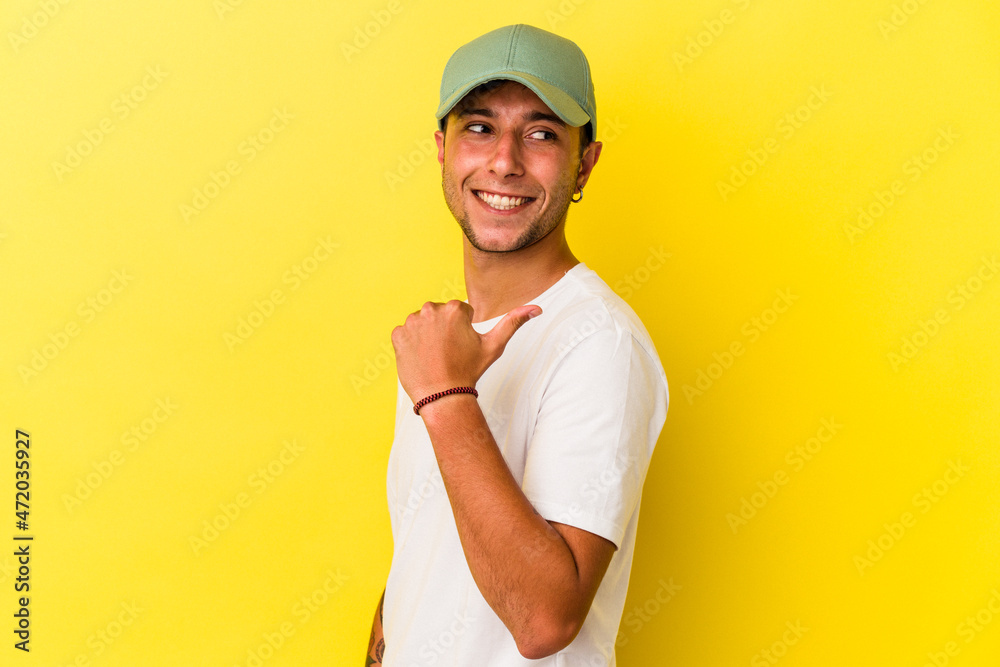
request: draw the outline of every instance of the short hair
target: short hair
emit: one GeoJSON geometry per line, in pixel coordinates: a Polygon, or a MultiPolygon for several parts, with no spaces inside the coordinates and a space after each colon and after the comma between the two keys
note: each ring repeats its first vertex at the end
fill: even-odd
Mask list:
{"type": "MultiPolygon", "coordinates": [[[[441,130],[446,134],[448,120],[452,112],[470,106],[475,98],[482,96],[498,88],[502,85],[511,81],[504,79],[495,79],[483,83],[477,86],[470,91],[458,102],[454,106],[445,117],[441,119],[441,130]]],[[[591,123],[579,126],[580,131],[580,135],[579,157],[582,158],[586,148],[593,140],[591,133],[591,123]]]]}

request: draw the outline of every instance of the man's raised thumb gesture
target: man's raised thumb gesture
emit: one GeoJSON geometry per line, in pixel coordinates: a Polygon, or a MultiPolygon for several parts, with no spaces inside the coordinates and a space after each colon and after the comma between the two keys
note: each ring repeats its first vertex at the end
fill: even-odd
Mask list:
{"type": "Polygon", "coordinates": [[[521,306],[509,311],[488,333],[480,334],[472,327],[473,308],[467,303],[454,300],[447,303],[426,303],[421,310],[409,315],[403,325],[395,328],[391,337],[396,356],[398,378],[403,388],[414,403],[433,394],[457,387],[474,387],[487,368],[501,356],[507,344],[519,328],[543,311],[536,305],[521,306]]]}
{"type": "Polygon", "coordinates": [[[535,305],[525,305],[511,310],[489,331],[482,335],[482,339],[484,350],[489,356],[490,360],[488,366],[501,356],[507,344],[519,328],[529,320],[541,313],[541,308],[535,305]]]}

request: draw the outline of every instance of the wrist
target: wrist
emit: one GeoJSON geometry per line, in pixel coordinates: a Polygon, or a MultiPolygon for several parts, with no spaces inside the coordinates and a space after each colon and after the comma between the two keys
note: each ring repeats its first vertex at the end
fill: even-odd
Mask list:
{"type": "Polygon", "coordinates": [[[422,410],[433,403],[452,396],[470,396],[474,399],[478,398],[478,393],[474,386],[468,385],[462,386],[454,386],[447,389],[426,395],[414,403],[413,412],[419,416],[422,410]]]}
{"type": "Polygon", "coordinates": [[[442,396],[420,407],[418,414],[428,426],[444,422],[453,418],[457,411],[471,407],[478,407],[478,401],[476,396],[470,393],[455,393],[442,396]]]}

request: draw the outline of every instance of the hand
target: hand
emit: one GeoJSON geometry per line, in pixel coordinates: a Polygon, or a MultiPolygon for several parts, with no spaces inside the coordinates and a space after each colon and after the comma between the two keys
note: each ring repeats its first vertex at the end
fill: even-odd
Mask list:
{"type": "Polygon", "coordinates": [[[542,312],[540,307],[533,305],[521,306],[510,311],[488,333],[480,335],[472,326],[473,308],[465,302],[454,300],[445,303],[426,302],[420,311],[410,314],[403,325],[394,329],[391,338],[396,357],[398,377],[403,388],[412,401],[416,402],[427,396],[450,388],[464,386],[474,387],[487,368],[500,357],[513,334],[527,321],[542,312]]]}

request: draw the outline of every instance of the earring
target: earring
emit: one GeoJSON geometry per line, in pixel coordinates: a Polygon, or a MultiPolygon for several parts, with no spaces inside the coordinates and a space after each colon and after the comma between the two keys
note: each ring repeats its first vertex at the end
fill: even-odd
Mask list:
{"type": "Polygon", "coordinates": [[[582,187],[580,187],[579,190],[579,198],[573,198],[571,195],[571,202],[573,203],[577,203],[581,201],[582,199],[582,187]]]}

